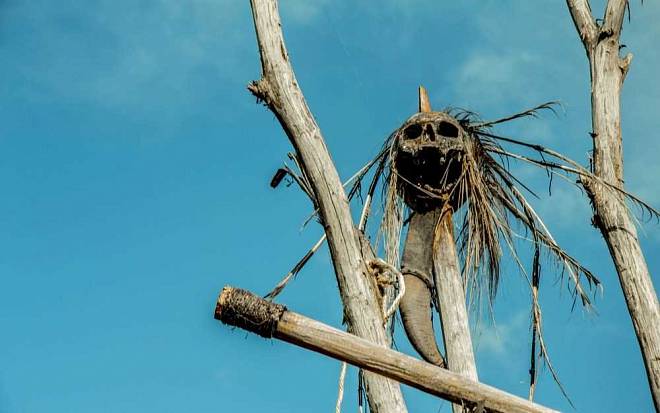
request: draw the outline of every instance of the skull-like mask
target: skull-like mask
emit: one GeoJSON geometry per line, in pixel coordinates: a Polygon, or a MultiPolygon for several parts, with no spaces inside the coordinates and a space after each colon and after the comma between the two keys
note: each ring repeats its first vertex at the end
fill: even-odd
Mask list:
{"type": "Polygon", "coordinates": [[[418,212],[424,212],[439,207],[448,199],[455,210],[458,206],[456,200],[457,196],[451,195],[453,188],[460,176],[462,171],[461,162],[465,151],[464,147],[465,131],[455,118],[444,112],[428,112],[415,114],[402,125],[396,132],[397,143],[396,164],[404,194],[404,200],[409,207],[418,212]]]}

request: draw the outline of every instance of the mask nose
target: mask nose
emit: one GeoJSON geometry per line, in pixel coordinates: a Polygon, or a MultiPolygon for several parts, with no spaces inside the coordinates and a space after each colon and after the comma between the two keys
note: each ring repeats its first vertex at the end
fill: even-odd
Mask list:
{"type": "Polygon", "coordinates": [[[424,137],[426,141],[433,142],[436,140],[436,136],[432,125],[427,123],[424,129],[424,137]]]}

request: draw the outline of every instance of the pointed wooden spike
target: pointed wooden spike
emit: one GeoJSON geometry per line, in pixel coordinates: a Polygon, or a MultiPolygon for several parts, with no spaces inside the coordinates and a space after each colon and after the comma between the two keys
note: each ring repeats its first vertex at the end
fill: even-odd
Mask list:
{"type": "Polygon", "coordinates": [[[426,90],[423,86],[419,86],[419,112],[430,112],[432,111],[430,103],[428,94],[426,90]]]}

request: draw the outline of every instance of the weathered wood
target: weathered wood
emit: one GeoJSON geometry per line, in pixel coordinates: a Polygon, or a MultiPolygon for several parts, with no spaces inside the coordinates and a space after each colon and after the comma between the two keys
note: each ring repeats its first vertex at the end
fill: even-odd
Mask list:
{"type": "Polygon", "coordinates": [[[582,42],[586,45],[593,42],[597,35],[597,25],[592,16],[590,6],[588,0],[567,0],[570,13],[582,42]]]}
{"type": "Polygon", "coordinates": [[[470,332],[466,303],[466,295],[461,275],[453,232],[452,212],[448,210],[441,217],[434,242],[434,272],[436,288],[440,309],[440,316],[447,358],[448,368],[452,371],[459,373],[476,381],[478,377],[470,332]]]}
{"type": "MultiPolygon", "coordinates": [[[[328,239],[328,243],[344,308],[344,312],[349,331],[382,347],[388,346],[388,340],[377,298],[377,288],[367,269],[353,223],[347,198],[319,128],[299,87],[289,60],[282,33],[277,0],[251,0],[251,4],[261,59],[262,78],[249,86],[250,91],[273,111],[297,152],[302,167],[311,184],[328,239]]],[[[373,413],[394,412],[406,412],[406,407],[398,383],[373,374],[365,374],[365,382],[370,408],[373,413]]]]}
{"type": "MultiPolygon", "coordinates": [[[[590,66],[591,85],[593,155],[592,165],[594,173],[602,180],[623,187],[623,162],[620,107],[620,94],[632,57],[631,53],[621,59],[619,55],[621,30],[627,4],[626,0],[608,0],[602,25],[598,26],[592,16],[586,0],[566,0],[577,30],[583,42],[590,66]]],[[[603,235],[614,263],[642,353],[656,412],[660,410],[660,306],[638,238],[635,226],[628,212],[621,195],[592,180],[583,179],[583,184],[592,202],[595,213],[594,222],[603,235]]]]}
{"type": "Polygon", "coordinates": [[[471,407],[477,407],[477,411],[516,413],[551,413],[556,411],[467,378],[458,374],[384,347],[290,311],[284,307],[262,299],[247,291],[225,286],[219,298],[215,313],[217,319],[225,323],[239,327],[246,327],[263,336],[270,330],[273,337],[349,363],[374,373],[388,377],[444,399],[471,407]],[[236,323],[236,320],[250,320],[250,322],[236,323]]]}
{"type": "MultiPolygon", "coordinates": [[[[440,317],[446,354],[448,369],[475,381],[478,381],[477,369],[474,355],[467,311],[465,290],[461,275],[453,232],[453,225],[451,209],[447,209],[440,219],[434,242],[434,273],[437,296],[440,308],[440,317]]],[[[454,413],[466,411],[461,405],[453,404],[454,413]]]]}

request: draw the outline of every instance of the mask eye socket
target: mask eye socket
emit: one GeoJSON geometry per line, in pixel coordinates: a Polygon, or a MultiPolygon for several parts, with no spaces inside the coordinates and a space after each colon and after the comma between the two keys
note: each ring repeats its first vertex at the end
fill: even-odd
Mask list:
{"type": "Polygon", "coordinates": [[[451,123],[444,121],[442,121],[438,124],[437,129],[437,133],[442,136],[452,138],[457,138],[459,133],[459,131],[457,127],[451,123]]]}
{"type": "Polygon", "coordinates": [[[404,139],[406,140],[415,139],[419,137],[422,133],[422,128],[420,125],[416,124],[412,124],[404,129],[403,133],[404,135],[404,139]]]}

